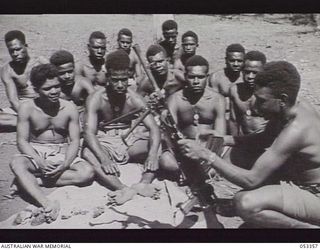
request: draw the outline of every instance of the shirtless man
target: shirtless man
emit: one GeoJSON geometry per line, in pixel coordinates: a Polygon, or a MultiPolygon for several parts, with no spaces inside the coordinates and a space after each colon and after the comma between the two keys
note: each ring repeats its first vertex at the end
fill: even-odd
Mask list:
{"type": "Polygon", "coordinates": [[[244,61],[245,50],[243,46],[239,44],[232,44],[227,47],[226,51],[225,60],[226,66],[224,69],[211,74],[208,79],[208,86],[212,87],[214,91],[219,93],[226,97],[226,110],[227,128],[228,134],[232,134],[232,135],[237,133],[237,128],[235,119],[231,116],[230,118],[230,102],[229,97],[230,91],[230,87],[234,84],[238,83],[242,81],[241,72],[243,67],[244,61]]]}
{"type": "Polygon", "coordinates": [[[240,137],[225,136],[225,142],[230,145],[241,144],[249,144],[253,147],[265,145],[268,149],[261,155],[250,170],[243,169],[225,161],[206,149],[192,141],[186,140],[178,141],[184,154],[194,160],[200,161],[212,167],[228,180],[244,188],[244,190],[236,194],[234,198],[236,209],[244,221],[259,227],[282,228],[309,228],[320,227],[320,201],[319,197],[320,175],[320,115],[310,104],[303,100],[296,101],[300,85],[300,76],[293,64],[283,61],[278,61],[265,64],[262,71],[258,73],[255,79],[255,86],[256,107],[259,113],[265,117],[269,122],[264,132],[259,134],[253,134],[240,137]],[[279,171],[286,172],[281,181],[276,184],[266,185],[268,178],[275,174],[279,177],[279,171]]]}
{"type": "MultiPolygon", "coordinates": [[[[166,52],[162,46],[158,45],[151,45],[146,52],[146,56],[149,63],[151,72],[154,77],[157,84],[160,89],[164,92],[165,96],[169,96],[183,87],[183,82],[180,81],[175,77],[173,69],[169,69],[169,65],[167,57],[166,52]]],[[[149,79],[145,76],[143,80],[140,83],[138,87],[137,92],[143,96],[149,95],[155,91],[155,90],[149,79]]]]}
{"type": "Polygon", "coordinates": [[[58,201],[49,200],[39,186],[35,175],[40,175],[43,185],[53,186],[80,185],[90,184],[93,180],[94,174],[93,170],[89,164],[77,156],[79,147],[79,132],[78,113],[74,104],[59,98],[61,90],[60,84],[57,77],[58,73],[56,67],[50,64],[44,64],[36,66],[32,69],[30,79],[34,88],[40,96],[34,99],[23,102],[19,107],[18,115],[17,136],[17,145],[21,153],[15,156],[10,165],[15,176],[22,189],[28,194],[44,209],[46,220],[49,223],[55,220],[58,216],[60,208],[58,201]]]}
{"type": "Polygon", "coordinates": [[[101,31],[96,31],[91,33],[87,46],[89,54],[88,57],[83,58],[81,62],[77,63],[75,69],[76,75],[80,75],[89,79],[94,87],[97,89],[101,86],[103,87],[106,81],[106,75],[105,77],[106,72],[105,65],[106,43],[106,37],[101,31]]]}
{"type": "Polygon", "coordinates": [[[3,66],[0,73],[1,79],[5,87],[7,96],[11,107],[0,109],[0,130],[8,132],[16,129],[17,121],[17,112],[20,104],[24,100],[37,97],[37,95],[33,88],[29,79],[32,67],[40,63],[45,63],[45,59],[41,58],[34,59],[30,58],[27,50],[28,44],[27,46],[25,36],[20,30],[13,30],[5,33],[5,42],[12,60],[3,66]]]}
{"type": "Polygon", "coordinates": [[[94,166],[97,177],[101,184],[114,191],[109,193],[109,199],[112,204],[121,204],[129,200],[137,193],[144,196],[148,196],[156,198],[157,190],[155,186],[151,183],[155,177],[155,172],[158,168],[158,152],[160,141],[160,131],[150,113],[143,121],[150,133],[149,139],[143,138],[133,132],[127,139],[128,146],[124,144],[121,138],[121,133],[125,133],[129,128],[134,117],[130,117],[120,123],[114,123],[101,129],[97,128],[100,122],[107,122],[119,116],[138,108],[147,108],[142,97],[132,90],[128,89],[129,67],[130,59],[127,53],[122,50],[116,50],[108,55],[106,60],[107,76],[107,82],[105,86],[105,90],[98,90],[87,98],[86,110],[85,139],[87,146],[83,150],[83,157],[89,161],[94,166]],[[118,178],[119,174],[118,164],[125,164],[128,162],[144,162],[144,169],[140,183],[134,185],[130,187],[123,184],[118,178]]]}
{"type": "Polygon", "coordinates": [[[173,65],[175,59],[179,58],[181,52],[179,47],[177,43],[178,27],[177,23],[173,20],[166,20],[162,25],[162,29],[164,40],[160,41],[159,44],[160,45],[164,48],[168,57],[170,65],[173,65]]]}
{"type": "Polygon", "coordinates": [[[177,79],[183,82],[185,81],[184,75],[185,71],[185,64],[187,60],[191,57],[196,54],[196,50],[199,45],[198,44],[198,38],[197,34],[192,31],[186,31],[182,36],[182,49],[183,51],[180,58],[177,58],[174,63],[174,72],[177,79]]]}
{"type": "Polygon", "coordinates": [[[83,118],[85,105],[85,101],[88,96],[95,91],[95,90],[91,83],[89,79],[79,75],[75,75],[74,67],[75,69],[74,59],[73,55],[69,52],[64,50],[59,50],[53,54],[50,58],[50,63],[56,66],[58,71],[58,80],[61,85],[61,93],[60,97],[63,99],[72,101],[77,106],[80,116],[80,120],[82,124],[83,118]]]}
{"type": "MultiPolygon", "coordinates": [[[[172,118],[176,121],[179,131],[187,138],[198,140],[198,135],[204,130],[210,130],[214,129],[223,135],[226,133],[225,116],[225,102],[223,96],[206,87],[209,68],[207,60],[200,56],[195,55],[188,59],[185,65],[185,71],[186,85],[184,89],[180,90],[169,97],[167,102],[167,106],[170,111],[172,118]]],[[[160,166],[162,170],[171,171],[172,174],[177,176],[179,168],[174,155],[169,151],[164,151],[160,159],[160,166]]],[[[193,165],[189,161],[188,164],[193,165]]]]}
{"type": "Polygon", "coordinates": [[[262,52],[256,51],[251,51],[245,54],[244,61],[244,68],[242,73],[243,77],[243,82],[232,85],[230,89],[231,109],[231,113],[235,118],[237,123],[238,131],[238,135],[245,134],[258,133],[263,131],[267,122],[265,119],[257,114],[256,110],[253,109],[255,98],[253,94],[255,85],[254,80],[257,74],[257,73],[261,71],[263,66],[266,62],[266,56],[262,52]]]}
{"type": "Polygon", "coordinates": [[[123,49],[124,51],[128,53],[130,59],[129,72],[129,86],[133,85],[137,85],[135,83],[140,82],[142,77],[142,73],[141,64],[135,52],[131,50],[132,42],[132,37],[133,37],[132,33],[129,29],[125,28],[122,28],[118,33],[118,43],[119,49],[123,49]]]}

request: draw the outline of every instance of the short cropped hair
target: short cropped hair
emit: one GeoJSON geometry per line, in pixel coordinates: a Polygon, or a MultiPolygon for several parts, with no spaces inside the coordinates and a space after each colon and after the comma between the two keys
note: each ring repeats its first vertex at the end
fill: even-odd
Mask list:
{"type": "Polygon", "coordinates": [[[288,95],[288,100],[291,105],[295,103],[298,93],[300,86],[300,76],[295,66],[289,62],[283,61],[275,61],[264,64],[262,71],[258,73],[255,79],[255,84],[260,87],[267,87],[271,89],[274,96],[279,98],[281,94],[284,93],[288,95]]]}
{"type": "Polygon", "coordinates": [[[197,44],[198,42],[198,37],[196,33],[192,31],[189,31],[185,32],[182,36],[181,40],[182,40],[183,42],[184,38],[189,37],[193,37],[196,41],[197,44]]]}
{"type": "Polygon", "coordinates": [[[164,53],[165,57],[167,57],[167,55],[166,51],[162,46],[158,44],[156,44],[149,46],[149,48],[147,49],[146,56],[148,60],[148,57],[153,56],[154,56],[159,53],[162,52],[164,53]]]}
{"type": "Polygon", "coordinates": [[[125,28],[121,29],[118,33],[118,41],[120,39],[121,35],[123,35],[128,36],[132,38],[133,34],[132,34],[131,30],[127,29],[128,28],[125,28]]]}
{"type": "Polygon", "coordinates": [[[167,21],[163,22],[162,27],[162,31],[168,30],[177,29],[178,27],[177,23],[173,20],[165,20],[167,21]]]}
{"type": "Polygon", "coordinates": [[[100,31],[95,31],[91,33],[89,38],[89,42],[93,39],[106,39],[106,37],[104,33],[100,31]]]}
{"type": "Polygon", "coordinates": [[[199,55],[194,55],[188,59],[185,64],[185,69],[187,69],[187,67],[192,66],[206,66],[207,68],[207,73],[209,70],[209,64],[207,60],[203,57],[199,55]]]}
{"type": "Polygon", "coordinates": [[[26,41],[25,36],[23,32],[19,30],[14,30],[7,32],[5,35],[5,43],[7,43],[14,40],[15,39],[19,40],[20,41],[24,44],[26,43],[26,41]]]}
{"type": "Polygon", "coordinates": [[[116,51],[109,53],[107,56],[105,65],[108,72],[110,69],[115,70],[125,70],[129,69],[130,59],[128,54],[123,50],[116,50],[116,51]]]}
{"type": "Polygon", "coordinates": [[[52,79],[58,76],[58,71],[56,67],[56,66],[53,65],[48,63],[49,64],[41,64],[36,66],[32,68],[30,75],[30,80],[35,89],[40,89],[42,85],[46,82],[47,79],[52,79]]]}
{"type": "Polygon", "coordinates": [[[240,52],[245,54],[245,48],[240,44],[236,43],[234,44],[230,44],[226,49],[226,56],[229,53],[236,52],[240,52]]]}
{"type": "Polygon", "coordinates": [[[244,60],[256,61],[260,61],[263,64],[265,64],[267,60],[265,54],[259,51],[250,51],[245,54],[244,60]]]}
{"type": "Polygon", "coordinates": [[[59,66],[68,63],[74,63],[74,59],[73,55],[69,52],[65,50],[58,50],[60,51],[56,51],[50,58],[50,63],[56,66],[59,66]]]}

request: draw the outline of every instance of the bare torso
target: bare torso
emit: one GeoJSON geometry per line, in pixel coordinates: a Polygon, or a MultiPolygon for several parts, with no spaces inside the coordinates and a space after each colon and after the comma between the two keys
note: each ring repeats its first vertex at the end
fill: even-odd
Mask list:
{"type": "Polygon", "coordinates": [[[206,89],[202,97],[196,103],[192,105],[188,100],[183,94],[183,90],[180,90],[171,97],[174,97],[176,101],[177,119],[178,127],[184,135],[188,138],[195,138],[198,132],[203,129],[214,129],[214,127],[216,116],[216,108],[218,99],[217,94],[210,90],[211,89],[206,89]]]}
{"type": "Polygon", "coordinates": [[[18,98],[20,99],[29,98],[33,98],[37,96],[30,81],[30,74],[33,67],[41,63],[45,63],[46,61],[45,59],[40,57],[35,59],[30,58],[25,67],[19,68],[21,67],[16,67],[14,63],[10,62],[4,65],[2,69],[2,75],[5,74],[11,79],[12,79],[15,84],[17,90],[18,98]]]}
{"type": "Polygon", "coordinates": [[[302,101],[296,105],[295,116],[281,132],[276,140],[281,140],[281,143],[287,144],[288,147],[292,147],[296,150],[292,150],[291,156],[286,162],[285,166],[288,170],[291,177],[298,182],[307,183],[305,182],[314,183],[320,183],[320,114],[307,102],[302,101]],[[291,140],[291,134],[298,132],[299,134],[298,139],[294,140],[291,140]]]}
{"type": "Polygon", "coordinates": [[[97,66],[92,65],[89,59],[89,57],[85,57],[81,62],[77,63],[76,68],[76,72],[84,77],[88,78],[92,83],[95,88],[98,88],[98,86],[104,86],[106,81],[106,69],[104,63],[101,65],[95,65],[97,66]]]}
{"type": "Polygon", "coordinates": [[[29,100],[27,104],[28,105],[30,126],[30,141],[38,143],[65,143],[67,139],[68,135],[68,126],[70,118],[70,109],[73,109],[71,103],[67,101],[60,99],[60,106],[58,110],[52,114],[47,114],[38,106],[37,101],[39,99],[29,100]]]}
{"type": "Polygon", "coordinates": [[[212,73],[208,79],[208,86],[212,88],[219,93],[226,97],[229,96],[229,90],[232,84],[241,82],[242,80],[241,74],[240,73],[238,77],[235,77],[231,78],[226,75],[225,70],[221,70],[214,73],[212,73]]]}
{"type": "Polygon", "coordinates": [[[245,134],[258,133],[263,131],[267,123],[267,122],[263,117],[259,116],[254,107],[255,98],[253,94],[253,90],[249,88],[246,84],[242,82],[243,83],[232,84],[230,92],[232,103],[231,108],[235,115],[237,122],[241,128],[243,133],[245,134]]]}

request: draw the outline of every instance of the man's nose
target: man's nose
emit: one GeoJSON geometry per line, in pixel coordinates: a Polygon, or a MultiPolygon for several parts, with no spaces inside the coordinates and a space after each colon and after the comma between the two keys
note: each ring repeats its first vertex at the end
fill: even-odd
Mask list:
{"type": "Polygon", "coordinates": [[[193,83],[196,84],[194,85],[199,84],[200,81],[198,77],[196,77],[195,76],[194,81],[193,83]]]}

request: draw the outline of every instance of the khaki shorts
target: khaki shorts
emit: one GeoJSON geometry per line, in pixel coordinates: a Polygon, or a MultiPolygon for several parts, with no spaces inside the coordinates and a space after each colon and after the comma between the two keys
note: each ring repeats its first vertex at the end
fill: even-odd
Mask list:
{"type": "Polygon", "coordinates": [[[284,213],[286,213],[290,216],[296,218],[296,219],[313,223],[320,225],[320,193],[317,195],[310,192],[302,189],[293,183],[291,182],[287,182],[281,181],[280,184],[282,190],[283,200],[283,209],[284,213]]]}
{"type": "MultiPolygon", "coordinates": [[[[29,143],[31,144],[33,148],[40,157],[53,165],[57,165],[57,166],[64,162],[65,158],[66,151],[68,147],[68,143],[52,144],[31,143],[33,142],[29,143]]],[[[31,156],[24,154],[18,154],[14,156],[22,156],[27,158],[31,161],[34,166],[38,171],[37,172],[41,173],[40,168],[36,162],[31,156]]],[[[83,158],[77,157],[76,157],[71,164],[71,166],[79,162],[84,162],[83,158]]]]}

